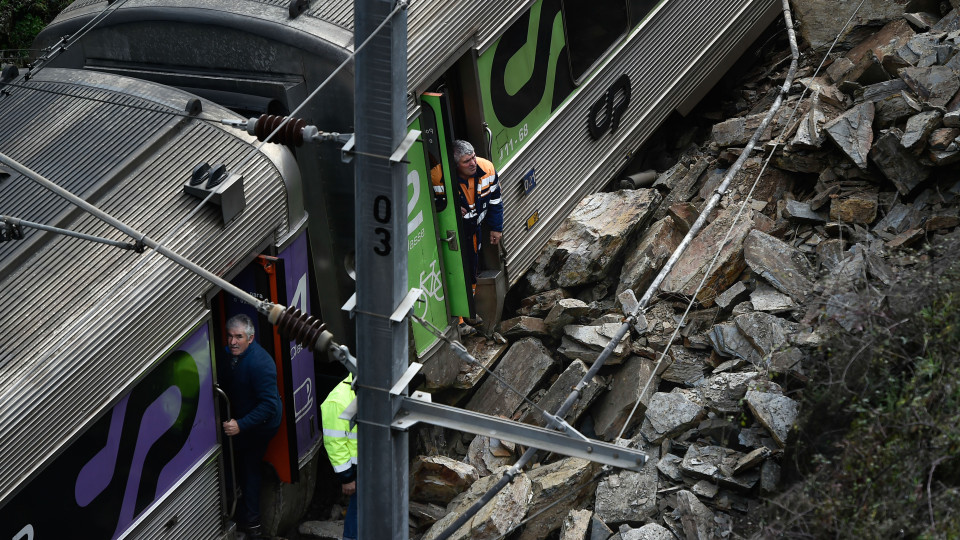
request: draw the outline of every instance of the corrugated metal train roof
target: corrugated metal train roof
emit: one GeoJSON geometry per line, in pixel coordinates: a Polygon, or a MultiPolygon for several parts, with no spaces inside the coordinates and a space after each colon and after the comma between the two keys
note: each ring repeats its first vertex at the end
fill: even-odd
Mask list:
{"type": "MultiPolygon", "coordinates": [[[[172,343],[207,314],[202,298],[211,285],[150,250],[142,254],[84,240],[27,229],[24,241],[0,245],[0,337],[0,502],[38,466],[76,436],[83,425],[109,407],[129,384],[143,375],[172,343]]],[[[177,116],[190,96],[175,90],[104,74],[47,68],[23,87],[0,99],[0,152],[64,187],[136,229],[217,274],[226,273],[266,239],[273,240],[288,233],[285,186],[275,163],[257,152],[243,170],[247,207],[225,228],[218,207],[207,207],[191,215],[200,200],[182,193],[182,184],[199,161],[237,166],[251,156],[251,137],[239,138],[215,121],[235,115],[206,101],[200,118],[177,116]]],[[[0,213],[89,234],[129,241],[122,233],[16,174],[0,183],[0,213]]]]}

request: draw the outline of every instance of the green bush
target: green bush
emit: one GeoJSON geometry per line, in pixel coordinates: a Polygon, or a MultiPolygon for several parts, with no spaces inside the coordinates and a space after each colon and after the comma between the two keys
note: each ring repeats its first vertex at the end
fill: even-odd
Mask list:
{"type": "Polygon", "coordinates": [[[886,290],[880,310],[870,301],[869,284],[863,283],[863,305],[850,307],[860,318],[850,331],[839,328],[815,361],[804,395],[798,442],[787,464],[794,483],[780,496],[768,501],[761,537],[814,538],[959,538],[960,530],[960,464],[957,459],[960,442],[960,262],[954,261],[960,243],[953,241],[926,255],[937,262],[903,272],[899,284],[886,290]]]}
{"type": "Polygon", "coordinates": [[[4,62],[13,62],[22,63],[36,54],[31,54],[30,48],[35,37],[45,25],[51,21],[57,14],[70,4],[72,0],[0,0],[0,47],[3,51],[2,56],[4,62]]]}

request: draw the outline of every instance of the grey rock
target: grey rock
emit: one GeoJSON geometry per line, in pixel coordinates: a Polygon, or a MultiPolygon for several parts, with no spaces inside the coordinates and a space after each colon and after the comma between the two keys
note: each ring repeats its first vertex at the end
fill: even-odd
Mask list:
{"type": "Polygon", "coordinates": [[[788,342],[787,336],[788,328],[786,321],[768,313],[759,312],[737,316],[734,321],[738,328],[760,355],[765,358],[784,347],[788,342]]]}
{"type": "Polygon", "coordinates": [[[917,155],[924,148],[927,139],[932,131],[940,126],[942,114],[939,110],[932,110],[919,113],[910,117],[907,121],[900,143],[903,148],[917,155]]]}
{"type": "Polygon", "coordinates": [[[738,281],[721,293],[716,299],[716,305],[725,310],[738,303],[743,301],[748,297],[750,292],[746,284],[742,281],[738,281]]]}
{"type": "Polygon", "coordinates": [[[661,200],[661,195],[654,189],[624,190],[611,193],[602,192],[589,195],[582,200],[551,238],[527,274],[527,279],[536,290],[544,290],[543,283],[553,283],[560,287],[580,286],[599,281],[608,273],[610,264],[627,244],[633,231],[643,227],[661,200]]]}
{"type": "Polygon", "coordinates": [[[867,169],[867,157],[873,142],[873,135],[872,124],[875,113],[874,103],[866,102],[855,106],[823,127],[832,141],[861,169],[867,169]]]}
{"type": "Polygon", "coordinates": [[[571,510],[564,519],[561,527],[560,540],[591,540],[588,536],[593,515],[591,510],[584,509],[582,510],[571,510]]]}
{"type": "Polygon", "coordinates": [[[415,501],[426,503],[448,504],[455,496],[464,491],[477,480],[480,476],[476,468],[468,464],[443,456],[418,456],[412,464],[409,477],[411,489],[410,498],[415,501]]]}
{"type": "Polygon", "coordinates": [[[799,414],[799,405],[796,401],[781,394],[752,390],[748,390],[745,396],[746,402],[754,416],[770,433],[774,439],[781,447],[785,446],[790,430],[793,426],[799,414]]]}
{"type": "Polygon", "coordinates": [[[672,345],[669,350],[670,362],[668,366],[659,374],[662,380],[688,385],[692,385],[702,379],[707,368],[706,359],[681,345],[672,345]]]}
{"type": "Polygon", "coordinates": [[[623,431],[627,433],[640,422],[649,400],[659,385],[659,378],[654,375],[654,362],[632,355],[612,378],[609,391],[598,399],[593,409],[595,424],[595,431],[599,437],[605,440],[611,440],[617,437],[630,416],[630,423],[623,431]],[[636,411],[631,418],[631,412],[639,401],[636,411]],[[647,390],[640,395],[645,385],[647,390]]]}
{"type": "Polygon", "coordinates": [[[701,502],[694,493],[685,490],[676,493],[677,507],[684,534],[687,540],[710,540],[716,537],[715,532],[716,525],[714,518],[714,513],[701,502]]]}
{"type": "Polygon", "coordinates": [[[676,455],[669,453],[667,453],[657,461],[657,470],[669,479],[675,482],[682,482],[682,476],[679,467],[682,458],[676,455]]]}
{"type": "Polygon", "coordinates": [[[725,487],[741,491],[747,491],[753,487],[759,479],[759,471],[752,470],[740,475],[734,475],[734,470],[737,462],[743,457],[742,453],[724,447],[693,444],[687,451],[680,465],[681,471],[696,478],[709,480],[725,487]]]}
{"type": "MultiPolygon", "coordinates": [[[[894,184],[902,195],[907,195],[916,187],[930,176],[931,170],[923,165],[911,154],[901,150],[900,147],[903,143],[898,129],[892,128],[881,132],[869,154],[870,158],[879,168],[886,178],[894,184]]],[[[927,138],[923,138],[924,144],[927,138]]]]}
{"type": "MultiPolygon", "coordinates": [[[[513,481],[508,484],[467,523],[460,527],[450,538],[456,540],[492,540],[502,536],[519,525],[527,513],[532,494],[532,483],[526,474],[520,473],[513,481]]],[[[502,477],[502,471],[473,483],[469,490],[451,502],[447,516],[437,522],[423,535],[422,540],[434,540],[493,485],[502,477]]]]}
{"type": "Polygon", "coordinates": [[[552,289],[524,298],[521,302],[518,314],[522,316],[539,317],[545,317],[557,302],[569,296],[564,289],[552,289]]]}
{"type": "Polygon", "coordinates": [[[754,449],[754,450],[741,457],[735,465],[733,473],[735,474],[741,474],[760,465],[766,458],[770,456],[771,451],[764,447],[754,449]]]}
{"type": "Polygon", "coordinates": [[[300,523],[297,529],[300,534],[312,539],[325,540],[340,540],[342,536],[344,522],[341,520],[337,521],[307,521],[300,523]]]}
{"type": "Polygon", "coordinates": [[[462,390],[473,389],[487,373],[496,363],[508,349],[507,344],[496,340],[480,339],[472,339],[465,343],[468,353],[476,360],[476,364],[472,364],[465,361],[461,362],[459,373],[454,388],[462,390]]]}
{"type": "Polygon", "coordinates": [[[761,495],[770,495],[776,493],[780,484],[781,474],[781,466],[772,460],[765,460],[761,466],[760,473],[760,491],[761,495]]]}
{"type": "Polygon", "coordinates": [[[792,221],[803,223],[825,223],[827,219],[820,215],[811,208],[809,204],[790,199],[786,201],[783,213],[784,217],[792,221]]]}
{"type": "Polygon", "coordinates": [[[593,484],[594,476],[600,467],[597,463],[577,458],[566,458],[546,465],[532,469],[527,474],[532,484],[532,498],[529,505],[528,514],[532,517],[524,526],[519,536],[519,540],[539,540],[548,536],[562,526],[562,519],[572,510],[580,507],[593,492],[593,484]]]}
{"type": "Polygon", "coordinates": [[[623,470],[610,474],[601,480],[596,490],[595,513],[605,524],[612,525],[641,522],[654,515],[657,509],[657,490],[659,484],[656,455],[652,455],[639,472],[623,470]]]}
{"type": "MultiPolygon", "coordinates": [[[[621,325],[618,323],[606,323],[608,324],[584,326],[586,325],[569,325],[564,327],[564,335],[576,342],[598,351],[602,351],[606,347],[621,325]]],[[[612,355],[621,357],[628,353],[630,349],[630,340],[628,334],[613,348],[612,355]]]]}
{"type": "Polygon", "coordinates": [[[656,392],[651,398],[647,405],[644,420],[641,427],[641,432],[650,444],[659,444],[663,439],[675,436],[698,424],[706,414],[702,406],[691,401],[684,395],[677,393],[656,392]]]}
{"type": "Polygon", "coordinates": [[[735,414],[741,411],[740,401],[746,394],[749,384],[759,376],[759,372],[751,371],[746,372],[724,373],[715,374],[706,378],[703,384],[698,387],[699,392],[707,408],[719,414],[735,414]]]}
{"type": "Polygon", "coordinates": [[[944,107],[954,96],[960,88],[960,79],[951,68],[944,66],[931,66],[929,67],[907,67],[900,71],[900,76],[917,96],[924,102],[935,107],[944,107]]]}
{"type": "Polygon", "coordinates": [[[759,283],[756,289],[750,295],[750,300],[755,310],[764,312],[777,313],[796,309],[798,306],[789,295],[779,292],[771,286],[765,283],[759,283]]]}
{"type": "Polygon", "coordinates": [[[520,316],[500,322],[500,331],[503,336],[507,338],[514,339],[531,336],[543,339],[549,338],[550,336],[545,327],[544,320],[539,318],[526,316],[520,316]]]}
{"type": "MultiPolygon", "coordinates": [[[[587,366],[581,361],[575,360],[566,368],[543,396],[536,401],[538,408],[554,414],[566,399],[572,390],[586,374],[587,366]]],[[[563,419],[574,426],[585,410],[591,406],[604,388],[604,378],[595,376],[581,391],[579,397],[563,419]]],[[[522,422],[543,427],[546,426],[546,421],[538,410],[530,409],[519,419],[522,422]]]]}
{"type": "Polygon", "coordinates": [[[627,289],[631,289],[641,296],[673,252],[678,247],[684,236],[673,219],[666,217],[654,223],[643,233],[638,242],[633,242],[628,246],[617,289],[617,295],[627,289]]]}
{"type": "MultiPolygon", "coordinates": [[[[561,342],[557,349],[558,353],[567,358],[573,360],[579,360],[589,364],[593,364],[598,359],[602,352],[601,350],[585,345],[565,336],[561,340],[561,342]]],[[[604,365],[615,365],[623,363],[625,356],[609,355],[604,365]]]]}
{"type": "Polygon", "coordinates": [[[750,232],[744,242],[744,249],[743,253],[746,264],[756,273],[777,289],[791,296],[796,302],[801,303],[812,288],[813,269],[803,253],[782,241],[760,231],[755,230],[750,232]]]}
{"type": "Polygon", "coordinates": [[[661,525],[654,523],[649,523],[637,529],[632,529],[626,532],[621,532],[621,536],[622,540],[674,540],[673,534],[666,528],[661,525]]]}
{"type": "Polygon", "coordinates": [[[547,375],[554,369],[556,364],[540,341],[535,338],[524,338],[512,345],[494,371],[501,379],[508,382],[515,392],[494,377],[488,377],[481,385],[478,391],[468,403],[466,409],[492,415],[500,415],[510,418],[527,395],[540,384],[547,375]]]}
{"type": "MultiPolygon", "coordinates": [[[[852,31],[854,27],[845,25],[847,17],[839,17],[837,13],[837,3],[830,0],[801,0],[792,4],[794,15],[799,23],[800,35],[815,48],[828,47],[840,36],[843,41],[852,31]]],[[[900,18],[905,11],[905,5],[898,2],[865,2],[857,15],[860,21],[886,21],[900,18]]],[[[903,23],[909,30],[909,25],[903,23]]]]}
{"type": "Polygon", "coordinates": [[[711,307],[717,295],[735,282],[745,267],[742,248],[744,240],[757,223],[757,215],[751,212],[745,213],[733,224],[738,208],[731,207],[723,211],[693,239],[661,284],[661,291],[668,294],[678,294],[690,297],[697,293],[697,300],[705,307],[711,307]],[[720,255],[713,267],[707,268],[719,250],[720,255]],[[704,278],[706,273],[706,280],[698,294],[697,290],[704,278]]]}
{"type": "Polygon", "coordinates": [[[511,442],[489,436],[478,435],[471,440],[466,453],[465,462],[475,469],[476,473],[481,477],[485,477],[505,466],[512,465],[516,459],[516,445],[511,442]]]}
{"type": "Polygon", "coordinates": [[[717,324],[713,327],[708,335],[715,351],[719,354],[723,356],[740,358],[754,365],[759,365],[762,359],[756,350],[739,330],[735,323],[731,322],[717,324]]]}
{"type": "Polygon", "coordinates": [[[589,305],[581,300],[572,298],[566,298],[560,300],[552,307],[544,320],[544,325],[548,332],[557,337],[562,335],[564,326],[572,324],[580,318],[588,315],[590,311],[589,305]]]}

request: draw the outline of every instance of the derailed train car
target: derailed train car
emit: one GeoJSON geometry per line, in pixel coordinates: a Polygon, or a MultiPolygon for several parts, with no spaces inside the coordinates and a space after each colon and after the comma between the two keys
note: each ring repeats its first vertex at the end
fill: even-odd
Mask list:
{"type": "MultiPolygon", "coordinates": [[[[354,51],[352,1],[196,0],[187,4],[165,0],[77,0],[38,37],[36,46],[61,48],[34,77],[8,86],[0,104],[0,150],[249,291],[319,315],[342,341],[350,344],[350,321],[341,309],[353,293],[353,169],[339,143],[255,148],[253,136],[219,121],[291,113],[326,132],[353,132],[353,74],[349,67],[328,78],[354,51]],[[210,176],[241,186],[243,206],[226,200],[194,212],[210,176]],[[302,104],[321,83],[324,89],[302,104]]],[[[727,0],[706,3],[681,0],[477,0],[469,2],[422,0],[408,4],[408,107],[410,127],[423,133],[408,155],[408,237],[410,285],[426,292],[417,313],[452,334],[457,316],[481,314],[492,323],[506,287],[517,282],[563,219],[582,197],[605,186],[673,110],[688,111],[779,11],[772,0],[727,0]],[[478,287],[476,305],[463,277],[463,244],[455,205],[432,197],[428,171],[439,164],[448,193],[454,193],[449,142],[466,138],[498,167],[505,210],[503,259],[490,261],[478,287]]],[[[162,537],[216,538],[230,533],[229,447],[216,426],[227,411],[214,386],[222,320],[246,306],[158,256],[25,228],[22,240],[0,245],[0,300],[4,301],[0,355],[0,538],[38,538],[53,523],[30,505],[56,491],[73,527],[89,525],[85,538],[162,537]]],[[[271,462],[288,491],[278,490],[293,515],[311,476],[319,439],[315,410],[319,394],[312,357],[261,323],[257,338],[276,357],[284,395],[285,425],[271,449],[271,462]]],[[[0,180],[0,214],[117,239],[122,235],[12,172],[0,180]]],[[[424,362],[445,354],[433,335],[414,323],[411,353],[424,362]]],[[[441,387],[450,370],[437,369],[427,374],[441,387]]],[[[276,529],[287,515],[268,516],[276,529]]]]}

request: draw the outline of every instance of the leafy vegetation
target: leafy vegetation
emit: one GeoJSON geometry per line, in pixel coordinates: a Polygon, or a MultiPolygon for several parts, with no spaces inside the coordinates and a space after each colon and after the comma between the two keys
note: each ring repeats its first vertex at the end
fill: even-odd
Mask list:
{"type": "Polygon", "coordinates": [[[929,261],[904,272],[898,284],[887,289],[877,304],[866,283],[851,311],[858,314],[858,324],[842,326],[821,350],[805,392],[799,440],[788,464],[792,474],[792,488],[768,502],[764,527],[758,537],[805,538],[960,538],[960,454],[960,261],[955,261],[960,239],[953,239],[919,258],[929,261]]]}
{"type": "Polygon", "coordinates": [[[30,48],[35,37],[46,24],[50,21],[62,10],[72,2],[72,0],[0,0],[0,49],[2,49],[2,62],[7,63],[16,63],[21,64],[36,54],[31,54],[30,48]]]}

